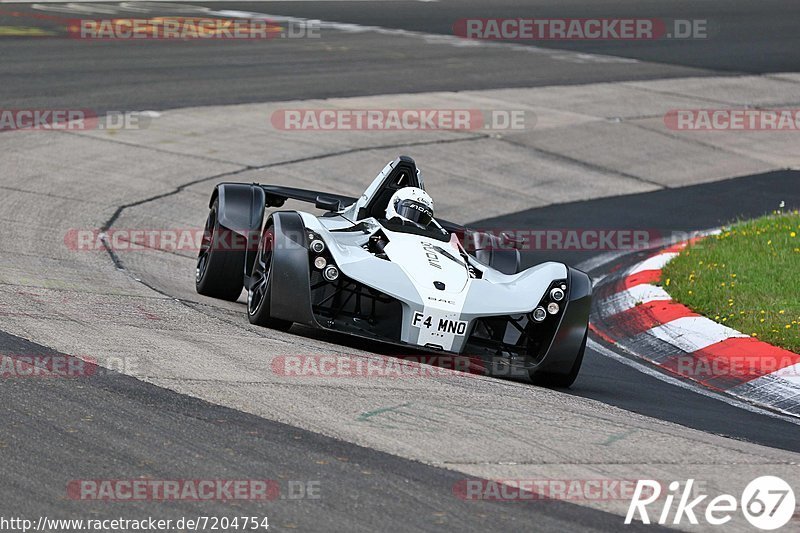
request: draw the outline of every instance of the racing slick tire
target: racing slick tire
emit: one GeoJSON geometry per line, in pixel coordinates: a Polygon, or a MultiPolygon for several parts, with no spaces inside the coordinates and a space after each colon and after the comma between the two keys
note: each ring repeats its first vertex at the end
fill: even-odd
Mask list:
{"type": "Polygon", "coordinates": [[[248,288],[247,307],[248,320],[251,324],[286,331],[292,326],[292,321],[275,318],[270,316],[270,309],[271,289],[273,278],[272,260],[274,251],[275,237],[273,224],[269,223],[261,235],[250,278],[250,283],[248,288]]]}
{"type": "Polygon", "coordinates": [[[574,362],[569,372],[565,374],[540,371],[530,371],[529,376],[534,385],[555,388],[568,388],[573,384],[577,377],[581,367],[585,352],[588,334],[588,327],[574,362]]]}
{"type": "Polygon", "coordinates": [[[231,230],[220,225],[219,220],[219,199],[213,203],[206,221],[196,267],[196,290],[198,294],[229,301],[236,301],[242,292],[245,255],[245,249],[237,250],[232,244],[236,242],[239,236],[231,230]]]}

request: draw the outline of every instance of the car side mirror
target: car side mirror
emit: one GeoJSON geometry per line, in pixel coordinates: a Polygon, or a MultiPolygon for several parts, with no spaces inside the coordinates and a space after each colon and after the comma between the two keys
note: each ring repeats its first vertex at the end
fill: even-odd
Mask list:
{"type": "Polygon", "coordinates": [[[322,196],[317,196],[315,203],[316,208],[321,209],[332,212],[337,212],[341,210],[342,206],[339,200],[326,197],[322,196]]]}

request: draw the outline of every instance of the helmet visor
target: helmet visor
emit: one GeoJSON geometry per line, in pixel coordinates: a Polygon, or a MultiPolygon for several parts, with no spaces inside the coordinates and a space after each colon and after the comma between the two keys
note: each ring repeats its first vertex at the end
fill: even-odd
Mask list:
{"type": "Polygon", "coordinates": [[[399,201],[395,208],[397,214],[404,218],[426,227],[431,221],[433,217],[433,213],[431,209],[423,203],[408,199],[399,201]]]}

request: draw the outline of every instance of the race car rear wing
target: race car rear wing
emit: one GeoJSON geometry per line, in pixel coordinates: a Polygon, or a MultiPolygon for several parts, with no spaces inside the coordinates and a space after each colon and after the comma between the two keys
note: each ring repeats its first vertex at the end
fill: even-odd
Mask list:
{"type": "Polygon", "coordinates": [[[347,196],[282,186],[270,185],[259,185],[262,190],[264,190],[266,198],[266,207],[281,207],[287,199],[291,199],[315,204],[319,208],[334,211],[355,203],[358,199],[347,196]],[[327,209],[328,206],[333,207],[336,202],[336,209],[327,209]]]}

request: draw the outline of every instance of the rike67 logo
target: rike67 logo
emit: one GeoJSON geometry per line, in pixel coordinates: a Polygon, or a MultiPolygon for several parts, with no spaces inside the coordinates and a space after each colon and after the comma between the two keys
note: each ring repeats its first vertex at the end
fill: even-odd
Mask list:
{"type": "Polygon", "coordinates": [[[684,519],[693,525],[699,524],[698,515],[705,519],[705,523],[716,526],[726,524],[740,511],[751,525],[762,530],[775,530],[784,526],[792,519],[796,505],[795,495],[790,485],[781,478],[774,476],[763,476],[755,479],[747,485],[738,499],[732,494],[721,494],[705,502],[710,495],[702,494],[693,498],[694,479],[688,479],[681,489],[681,482],[674,481],[669,484],[667,493],[663,497],[661,483],[653,480],[638,480],[624,523],[630,525],[635,518],[645,524],[653,522],[663,525],[670,523],[676,525],[683,523],[684,519]],[[703,514],[697,509],[702,507],[703,501],[705,508],[703,514]],[[648,512],[655,512],[653,518],[648,512]]]}

